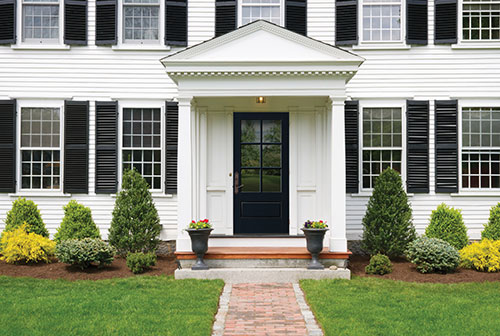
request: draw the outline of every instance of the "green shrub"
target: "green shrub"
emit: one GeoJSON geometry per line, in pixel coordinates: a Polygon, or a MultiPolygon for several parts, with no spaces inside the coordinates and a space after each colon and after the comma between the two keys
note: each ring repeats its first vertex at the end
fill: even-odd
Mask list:
{"type": "Polygon", "coordinates": [[[13,231],[21,226],[26,223],[26,228],[27,232],[31,232],[40,235],[44,237],[49,237],[49,234],[41,217],[40,211],[38,209],[36,204],[32,200],[28,200],[20,197],[13,202],[12,208],[7,214],[6,221],[5,219],[6,226],[4,231],[13,231]]]}
{"type": "Polygon", "coordinates": [[[99,230],[93,220],[92,217],[90,208],[83,206],[85,205],[80,204],[74,200],[71,200],[64,208],[64,218],[54,237],[55,242],[60,242],[63,240],[72,239],[95,238],[101,238],[100,235],[99,230]]]}
{"type": "Polygon", "coordinates": [[[127,267],[135,274],[143,273],[148,269],[156,264],[156,255],[153,253],[146,253],[138,252],[136,253],[128,253],[126,261],[127,267]]]}
{"type": "Polygon", "coordinates": [[[82,269],[88,268],[92,264],[97,264],[100,268],[104,265],[111,264],[114,258],[115,251],[113,247],[110,246],[100,239],[85,238],[80,240],[74,239],[64,240],[57,244],[56,249],[56,256],[61,262],[74,265],[77,265],[82,269]]]}
{"type": "Polygon", "coordinates": [[[421,237],[409,244],[405,254],[409,261],[415,264],[418,271],[422,273],[429,273],[433,272],[440,273],[448,273],[454,271],[459,266],[460,260],[460,256],[458,250],[450,244],[443,240],[437,238],[421,237]]]}
{"type": "Polygon", "coordinates": [[[382,254],[379,254],[372,256],[369,263],[365,268],[365,273],[368,274],[375,274],[382,275],[387,274],[392,272],[392,265],[390,259],[386,256],[382,254]]]}
{"type": "Polygon", "coordinates": [[[136,170],[127,170],[124,174],[122,188],[116,199],[109,235],[109,240],[112,246],[116,248],[120,254],[124,255],[130,252],[155,252],[159,242],[159,236],[161,229],[160,220],[151,195],[148,184],[136,170]]]}
{"type": "Polygon", "coordinates": [[[363,249],[372,255],[378,254],[382,254],[393,257],[402,255],[408,243],[415,239],[415,229],[412,222],[412,211],[406,194],[403,187],[400,175],[394,169],[388,168],[382,172],[376,180],[372,195],[369,200],[366,212],[362,222],[364,228],[362,242],[363,249]]]}
{"type": "Polygon", "coordinates": [[[27,233],[26,223],[11,231],[6,231],[0,240],[0,249],[2,252],[0,259],[8,263],[25,263],[50,262],[50,257],[53,256],[56,244],[49,239],[35,233],[27,233]]]}
{"type": "Polygon", "coordinates": [[[431,213],[430,223],[426,229],[425,233],[426,237],[442,239],[450,244],[458,250],[459,250],[466,246],[469,240],[467,234],[467,230],[462,217],[461,210],[448,207],[446,204],[442,203],[431,213]]]}
{"type": "Polygon", "coordinates": [[[490,214],[488,222],[485,226],[485,227],[481,234],[482,238],[483,239],[488,238],[486,239],[495,240],[500,240],[500,203],[496,204],[498,205],[492,207],[490,210],[490,214]]]}
{"type": "Polygon", "coordinates": [[[476,242],[469,245],[460,250],[461,263],[461,267],[475,269],[479,271],[494,272],[500,271],[500,240],[492,240],[485,238],[479,242],[476,242]]]}

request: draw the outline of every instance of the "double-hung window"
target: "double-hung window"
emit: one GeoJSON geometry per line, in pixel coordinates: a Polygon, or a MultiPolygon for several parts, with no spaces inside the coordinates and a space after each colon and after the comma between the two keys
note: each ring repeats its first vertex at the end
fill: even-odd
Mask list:
{"type": "Polygon", "coordinates": [[[363,146],[362,155],[362,189],[372,189],[379,174],[385,169],[389,167],[401,173],[402,169],[402,108],[363,108],[362,119],[363,117],[362,126],[363,130],[362,135],[362,142],[363,146]]]}
{"type": "Polygon", "coordinates": [[[61,113],[59,108],[21,108],[21,188],[27,190],[45,190],[49,189],[56,190],[60,190],[61,178],[61,113]]]}
{"type": "Polygon", "coordinates": [[[482,108],[463,108],[462,113],[462,189],[485,189],[500,188],[500,108],[482,108]]]}
{"type": "Polygon", "coordinates": [[[461,38],[465,41],[483,41],[500,40],[500,0],[463,0],[462,15],[463,34],[461,38]]]}
{"type": "Polygon", "coordinates": [[[60,36],[60,0],[22,0],[22,10],[23,32],[22,30],[23,41],[30,42],[44,42],[55,43],[59,42],[60,36]]]}
{"type": "Polygon", "coordinates": [[[159,42],[160,35],[159,32],[160,4],[160,0],[123,0],[123,42],[130,42],[142,43],[147,42],[159,42]]]}
{"type": "Polygon", "coordinates": [[[135,169],[142,175],[153,191],[161,191],[162,185],[161,135],[161,108],[124,108],[123,113],[123,128],[122,155],[123,171],[130,169],[135,169]]]}
{"type": "Polygon", "coordinates": [[[397,42],[402,41],[402,5],[401,0],[363,0],[362,5],[362,42],[397,42]]]}
{"type": "Polygon", "coordinates": [[[241,13],[241,25],[244,25],[260,19],[269,21],[278,25],[283,25],[282,0],[242,0],[239,2],[241,7],[239,12],[241,13]]]}

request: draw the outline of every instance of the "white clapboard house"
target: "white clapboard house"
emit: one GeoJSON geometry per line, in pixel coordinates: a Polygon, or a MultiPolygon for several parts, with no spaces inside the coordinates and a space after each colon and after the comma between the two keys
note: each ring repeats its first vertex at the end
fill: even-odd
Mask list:
{"type": "Polygon", "coordinates": [[[359,240],[362,230],[361,223],[376,175],[389,166],[400,172],[412,204],[414,221],[419,233],[424,232],[431,211],[442,202],[461,209],[471,238],[478,238],[491,208],[500,198],[500,0],[88,0],[0,0],[0,219],[4,220],[13,200],[20,196],[35,200],[52,235],[63,218],[63,206],[72,198],[90,207],[105,239],[109,228],[116,192],[120,190],[122,171],[133,166],[148,180],[163,225],[161,240],[175,241],[180,256],[192,248],[185,228],[191,219],[209,218],[215,229],[209,245],[259,253],[257,247],[294,248],[306,246],[300,228],[306,219],[325,219],[331,227],[324,242],[332,258],[347,258],[347,240],[359,240]]]}

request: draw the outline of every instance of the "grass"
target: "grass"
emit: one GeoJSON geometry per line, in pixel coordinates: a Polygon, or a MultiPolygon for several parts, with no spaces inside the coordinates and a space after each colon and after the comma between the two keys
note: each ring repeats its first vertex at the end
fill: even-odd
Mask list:
{"type": "Polygon", "coordinates": [[[171,277],[149,277],[145,276],[122,279],[71,282],[63,280],[45,280],[26,278],[16,278],[0,276],[0,328],[2,335],[155,335],[210,335],[213,321],[218,305],[218,301],[223,285],[223,281],[175,280],[171,277]]]}
{"type": "Polygon", "coordinates": [[[500,283],[490,282],[478,283],[444,284],[411,283],[380,279],[355,277],[351,280],[302,280],[301,286],[312,309],[327,335],[472,335],[500,335],[500,283]]]}

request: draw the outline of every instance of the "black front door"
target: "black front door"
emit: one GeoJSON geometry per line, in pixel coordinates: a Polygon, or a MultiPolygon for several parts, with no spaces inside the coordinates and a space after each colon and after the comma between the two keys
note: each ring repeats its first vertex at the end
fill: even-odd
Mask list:
{"type": "Polygon", "coordinates": [[[288,234],[289,230],[289,120],[288,113],[234,113],[234,234],[288,234]]]}

